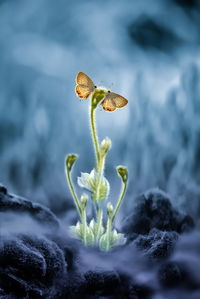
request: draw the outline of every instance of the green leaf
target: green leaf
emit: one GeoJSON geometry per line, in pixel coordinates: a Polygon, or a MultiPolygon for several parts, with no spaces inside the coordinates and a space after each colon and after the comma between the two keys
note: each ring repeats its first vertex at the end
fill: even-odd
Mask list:
{"type": "Polygon", "coordinates": [[[104,232],[104,228],[102,224],[102,222],[99,226],[98,223],[94,221],[94,220],[93,218],[90,222],[89,227],[92,231],[96,241],[98,241],[97,239],[97,235],[99,239],[104,232]]]}
{"type": "Polygon", "coordinates": [[[99,246],[103,251],[107,251],[117,246],[121,246],[125,244],[126,243],[126,239],[123,234],[119,233],[118,234],[116,230],[114,230],[110,233],[109,248],[107,248],[108,242],[108,236],[107,232],[102,235],[99,242],[99,246]]]}
{"type": "Polygon", "coordinates": [[[90,246],[95,245],[95,238],[93,232],[90,228],[87,228],[86,233],[86,245],[92,245],[90,246]]]}
{"type": "Polygon", "coordinates": [[[115,246],[113,247],[123,245],[126,243],[126,237],[125,239],[124,234],[120,233],[117,233],[116,229],[115,231],[114,229],[111,235],[111,240],[112,246],[115,246]]]}
{"type": "MultiPolygon", "coordinates": [[[[79,221],[76,225],[77,226],[70,226],[70,231],[73,237],[77,239],[82,240],[84,243],[84,228],[83,223],[82,225],[79,221]]],[[[95,243],[95,238],[93,232],[91,228],[87,226],[86,229],[86,245],[94,245],[95,243]]]]}
{"type": "Polygon", "coordinates": [[[76,226],[70,226],[70,232],[72,235],[74,237],[78,239],[81,239],[81,226],[80,222],[77,222],[76,226]]]}
{"type": "Polygon", "coordinates": [[[99,241],[99,246],[101,250],[106,251],[107,251],[107,233],[104,233],[101,237],[99,241]]]}

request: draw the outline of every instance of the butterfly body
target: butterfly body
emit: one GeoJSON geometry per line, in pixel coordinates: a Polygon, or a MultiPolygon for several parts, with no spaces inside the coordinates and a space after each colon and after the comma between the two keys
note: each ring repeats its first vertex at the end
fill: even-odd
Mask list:
{"type": "Polygon", "coordinates": [[[121,108],[128,104],[128,100],[126,99],[120,95],[112,92],[109,90],[101,89],[96,87],[91,79],[84,73],[83,72],[79,72],[76,77],[76,84],[75,91],[77,96],[82,99],[86,99],[95,92],[95,97],[99,95],[101,103],[102,108],[106,111],[113,111],[117,109],[117,108],[121,108]]]}

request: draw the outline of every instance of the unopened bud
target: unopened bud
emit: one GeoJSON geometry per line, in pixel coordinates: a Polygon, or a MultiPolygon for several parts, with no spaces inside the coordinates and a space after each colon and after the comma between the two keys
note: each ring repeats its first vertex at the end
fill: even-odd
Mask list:
{"type": "Polygon", "coordinates": [[[71,171],[71,169],[76,160],[77,160],[78,156],[79,155],[73,154],[69,154],[66,158],[66,166],[69,171],[71,171]]]}
{"type": "Polygon", "coordinates": [[[80,201],[83,208],[85,208],[88,200],[88,195],[84,193],[84,194],[81,195],[80,201]]]}
{"type": "Polygon", "coordinates": [[[111,147],[111,140],[107,137],[101,142],[100,151],[104,154],[108,153],[107,152],[111,147]]]}
{"type": "Polygon", "coordinates": [[[126,167],[124,166],[118,166],[117,168],[117,172],[120,177],[121,177],[123,182],[126,183],[128,179],[128,171],[126,167]]]}
{"type": "Polygon", "coordinates": [[[112,217],[113,211],[113,205],[109,202],[107,205],[107,211],[108,215],[111,215],[112,217]]]}

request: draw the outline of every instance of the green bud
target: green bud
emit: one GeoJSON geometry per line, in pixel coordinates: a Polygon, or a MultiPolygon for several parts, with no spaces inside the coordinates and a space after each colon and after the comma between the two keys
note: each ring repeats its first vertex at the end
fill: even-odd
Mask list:
{"type": "Polygon", "coordinates": [[[101,153],[106,154],[107,152],[111,147],[111,141],[107,136],[101,143],[100,149],[101,153]]]}
{"type": "Polygon", "coordinates": [[[66,166],[69,171],[71,171],[72,167],[76,160],[77,160],[78,156],[77,154],[69,154],[66,158],[66,166]]]}
{"type": "Polygon", "coordinates": [[[118,166],[117,168],[117,172],[120,177],[121,177],[123,182],[126,183],[128,179],[128,171],[126,167],[124,166],[118,166]]]}
{"type": "Polygon", "coordinates": [[[84,193],[83,195],[82,193],[80,200],[82,208],[85,208],[88,200],[88,195],[84,193]]]}
{"type": "Polygon", "coordinates": [[[107,93],[107,90],[103,88],[99,88],[95,90],[92,96],[92,106],[95,110],[97,106],[100,103],[107,93]]]}
{"type": "Polygon", "coordinates": [[[107,205],[107,212],[109,216],[112,216],[113,212],[113,205],[109,202],[107,205]]]}

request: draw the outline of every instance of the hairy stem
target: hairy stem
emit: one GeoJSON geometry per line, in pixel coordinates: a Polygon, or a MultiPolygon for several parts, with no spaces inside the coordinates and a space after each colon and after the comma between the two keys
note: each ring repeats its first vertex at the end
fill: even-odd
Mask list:
{"type": "Polygon", "coordinates": [[[113,222],[120,207],[124,197],[127,187],[127,182],[122,182],[122,186],[120,195],[115,209],[112,217],[112,222],[113,222]]]}
{"type": "Polygon", "coordinates": [[[97,230],[96,239],[96,243],[97,245],[100,238],[101,234],[102,221],[103,215],[103,211],[99,208],[97,212],[97,230]]]}
{"type": "Polygon", "coordinates": [[[91,129],[93,142],[95,151],[96,159],[96,167],[98,167],[99,159],[99,145],[97,132],[96,128],[95,115],[95,109],[92,104],[92,103],[91,101],[90,108],[90,115],[91,129]]]}
{"type": "Polygon", "coordinates": [[[67,180],[70,191],[74,200],[75,205],[77,210],[80,217],[81,218],[82,218],[81,211],[81,209],[78,197],[75,191],[71,178],[70,172],[68,168],[66,166],[65,171],[67,180]]]}
{"type": "Polygon", "coordinates": [[[106,154],[100,154],[99,157],[99,161],[97,169],[97,171],[99,174],[103,174],[105,163],[106,154]]]}
{"type": "Polygon", "coordinates": [[[109,214],[108,217],[107,221],[106,234],[106,251],[109,251],[111,246],[111,239],[112,223],[112,216],[111,218],[109,214]]]}
{"type": "Polygon", "coordinates": [[[105,161],[105,154],[104,156],[100,155],[99,163],[98,164],[97,168],[98,178],[96,187],[96,191],[93,195],[93,198],[94,202],[98,202],[100,189],[101,181],[103,176],[105,161]]]}
{"type": "Polygon", "coordinates": [[[95,114],[96,106],[93,105],[93,103],[95,99],[94,95],[92,99],[91,98],[90,109],[90,119],[91,125],[92,137],[96,155],[96,170],[98,174],[98,179],[97,184],[96,191],[93,197],[93,201],[96,202],[98,201],[99,197],[99,193],[100,185],[104,169],[105,161],[105,155],[100,154],[99,147],[98,137],[97,132],[95,118],[95,114]]]}
{"type": "Polygon", "coordinates": [[[81,213],[82,217],[83,232],[83,239],[84,245],[87,245],[87,226],[86,213],[85,209],[86,208],[82,209],[81,213]]]}

